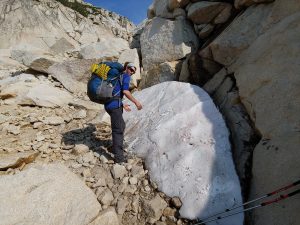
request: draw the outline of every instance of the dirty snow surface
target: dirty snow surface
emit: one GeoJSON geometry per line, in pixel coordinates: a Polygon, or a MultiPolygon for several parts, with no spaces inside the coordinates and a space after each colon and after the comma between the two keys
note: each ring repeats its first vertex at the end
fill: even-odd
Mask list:
{"type": "MultiPolygon", "coordinates": [[[[222,116],[207,93],[202,89],[194,85],[174,81],[159,84],[135,93],[134,96],[143,104],[143,110],[137,111],[131,103],[132,112],[123,112],[126,123],[126,140],[129,145],[129,150],[145,159],[146,165],[152,180],[157,184],[159,189],[170,197],[179,196],[183,204],[180,210],[181,217],[192,219],[199,218],[203,219],[213,214],[238,205],[242,203],[240,184],[233,164],[229,140],[229,134],[222,116]]],[[[238,215],[206,224],[243,225],[243,213],[238,215]]]]}

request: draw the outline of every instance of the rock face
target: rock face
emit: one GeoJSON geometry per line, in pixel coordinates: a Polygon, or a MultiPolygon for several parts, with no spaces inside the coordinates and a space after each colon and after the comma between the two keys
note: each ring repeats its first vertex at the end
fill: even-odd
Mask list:
{"type": "Polygon", "coordinates": [[[38,154],[35,152],[26,152],[28,153],[24,153],[6,154],[0,154],[0,170],[4,170],[10,168],[16,168],[20,166],[24,163],[26,164],[27,163],[33,162],[35,158],[36,158],[38,154]]]}
{"type": "Polygon", "coordinates": [[[38,48],[53,53],[63,53],[67,50],[77,49],[81,44],[88,44],[106,39],[114,39],[114,36],[108,28],[100,24],[96,25],[91,20],[86,18],[77,12],[64,6],[60,3],[54,0],[49,0],[35,1],[31,0],[27,1],[5,1],[0,4],[0,10],[2,12],[0,26],[1,30],[0,39],[0,49],[18,48],[18,46],[24,47],[25,45],[30,49],[38,48]]]}
{"type": "Polygon", "coordinates": [[[80,225],[89,224],[98,214],[101,206],[97,201],[96,197],[92,191],[87,188],[81,180],[64,166],[57,164],[50,165],[36,166],[29,169],[16,175],[0,176],[0,184],[1,188],[0,199],[0,210],[1,224],[6,225],[15,224],[21,222],[26,225],[37,224],[65,224],[80,225]]]}
{"type": "MultiPolygon", "coordinates": [[[[142,111],[135,111],[130,114],[125,114],[127,129],[126,136],[130,145],[130,150],[144,158],[150,173],[160,190],[171,196],[179,196],[183,204],[180,210],[181,216],[189,218],[205,218],[226,208],[230,208],[242,202],[239,183],[232,161],[227,129],[221,116],[208,95],[199,87],[184,83],[176,82],[165,82],[136,93],[136,97],[146,102],[142,111]],[[181,93],[174,98],[174,92],[181,93]]],[[[235,217],[222,221],[222,224],[243,224],[243,215],[241,214],[235,217]]]]}
{"type": "Polygon", "coordinates": [[[86,84],[88,80],[90,77],[90,68],[93,63],[97,63],[98,61],[94,59],[90,60],[84,60],[74,59],[76,60],[72,60],[59,63],[56,63],[48,68],[48,73],[52,75],[55,79],[59,80],[64,87],[71,92],[76,93],[82,93],[86,91],[86,84]]]}
{"type": "MultiPolygon", "coordinates": [[[[298,74],[300,70],[299,62],[300,58],[300,51],[298,47],[298,41],[300,37],[300,14],[296,13],[283,19],[257,38],[253,44],[241,55],[234,66],[235,75],[240,92],[241,99],[256,127],[262,135],[262,139],[254,150],[253,165],[253,176],[252,197],[258,196],[265,191],[270,190],[275,187],[281,186],[298,178],[300,168],[298,160],[300,156],[298,148],[300,144],[300,136],[299,131],[300,123],[299,119],[300,105],[299,87],[300,81],[298,74]],[[277,182],[277,176],[285,178],[277,182]],[[271,156],[272,160],[267,163],[266,162],[271,156]],[[249,77],[251,77],[251,85],[249,85],[249,77]],[[289,102],[287,98],[293,99],[289,102]],[[260,71],[259,74],[255,71],[260,71]]],[[[300,203],[295,199],[282,204],[283,208],[270,208],[265,210],[264,213],[260,211],[255,212],[256,218],[255,224],[261,225],[267,222],[272,223],[284,224],[287,214],[291,224],[296,224],[300,219],[298,212],[300,209],[300,203]]]]}
{"type": "MultiPolygon", "coordinates": [[[[283,0],[279,0],[269,4],[253,5],[233,21],[230,26],[205,49],[201,51],[202,56],[210,52],[213,59],[225,66],[227,73],[233,78],[240,97],[235,102],[241,101],[255,128],[261,137],[258,143],[254,145],[252,167],[252,178],[250,190],[250,199],[254,198],[293,181],[298,178],[299,164],[297,160],[300,156],[297,149],[300,143],[299,124],[300,101],[299,96],[299,78],[298,73],[300,69],[298,63],[300,55],[298,44],[299,36],[299,13],[300,5],[298,1],[290,1],[287,6],[283,0]],[[283,178],[278,180],[278,176],[283,178]]],[[[252,224],[256,225],[271,224],[286,224],[288,220],[290,224],[298,224],[300,205],[296,198],[285,202],[281,202],[279,207],[271,206],[263,210],[253,211],[252,224]]],[[[220,100],[225,97],[221,92],[226,93],[231,92],[233,88],[227,77],[219,88],[217,100],[222,108],[226,102],[220,100]]],[[[249,129],[242,129],[246,131],[250,134],[249,129]]],[[[231,102],[230,98],[225,98],[231,102]]]]}
{"type": "Polygon", "coordinates": [[[143,32],[141,36],[141,47],[143,62],[144,69],[147,70],[154,66],[155,64],[159,64],[168,61],[173,61],[185,57],[185,55],[191,52],[196,50],[198,46],[198,40],[192,28],[186,20],[180,20],[172,21],[156,17],[145,27],[143,32]]]}
{"type": "Polygon", "coordinates": [[[53,108],[66,105],[70,102],[72,102],[73,97],[66,91],[52,86],[48,80],[35,78],[33,75],[27,74],[22,74],[16,77],[1,80],[0,83],[2,89],[0,93],[0,99],[6,100],[6,104],[32,105],[35,106],[49,107],[53,108]]]}
{"type": "Polygon", "coordinates": [[[91,45],[83,46],[79,53],[80,53],[80,56],[84,59],[91,59],[109,57],[113,57],[118,58],[118,57],[122,51],[129,49],[128,42],[120,38],[113,38],[115,39],[110,39],[102,41],[92,44],[91,45]]]}
{"type": "Polygon", "coordinates": [[[202,2],[195,3],[191,5],[188,10],[188,18],[192,20],[194,24],[203,24],[216,23],[214,24],[220,23],[224,23],[228,18],[231,15],[230,12],[232,6],[228,3],[216,2],[200,1],[202,2]]]}

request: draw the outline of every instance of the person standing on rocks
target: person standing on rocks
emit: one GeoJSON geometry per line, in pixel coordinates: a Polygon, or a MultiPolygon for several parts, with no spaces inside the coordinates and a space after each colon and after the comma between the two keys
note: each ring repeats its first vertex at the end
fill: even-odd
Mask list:
{"type": "Polygon", "coordinates": [[[130,105],[122,103],[122,99],[124,95],[133,103],[134,103],[137,109],[140,110],[142,109],[142,105],[138,100],[134,98],[129,90],[130,80],[132,75],[136,72],[136,68],[133,63],[126,62],[124,65],[124,72],[121,78],[121,82],[118,82],[114,88],[113,93],[119,93],[117,96],[121,98],[111,100],[104,105],[106,111],[110,116],[111,121],[112,137],[112,143],[113,141],[112,149],[115,158],[115,162],[118,163],[126,162],[127,161],[124,156],[123,147],[123,140],[124,136],[125,124],[123,117],[123,109],[128,112],[131,111],[130,105]]]}

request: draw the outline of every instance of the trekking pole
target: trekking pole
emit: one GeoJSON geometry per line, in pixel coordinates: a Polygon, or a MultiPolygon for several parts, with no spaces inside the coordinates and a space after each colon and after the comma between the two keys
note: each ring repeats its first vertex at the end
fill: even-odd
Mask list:
{"type": "Polygon", "coordinates": [[[282,195],[280,195],[280,197],[274,199],[269,201],[267,201],[255,206],[247,208],[231,214],[223,216],[219,216],[213,219],[207,220],[205,220],[199,223],[193,224],[196,225],[200,225],[204,224],[218,220],[224,219],[224,218],[228,217],[241,213],[252,210],[256,208],[264,207],[265,206],[278,202],[282,200],[290,197],[300,193],[300,189],[297,190],[288,194],[282,195]]]}
{"type": "Polygon", "coordinates": [[[263,199],[271,196],[281,192],[287,190],[300,184],[300,179],[297,181],[293,182],[293,183],[281,188],[267,194],[257,198],[244,203],[240,205],[236,206],[232,208],[229,208],[222,212],[217,213],[208,217],[202,220],[204,221],[222,214],[227,213],[233,210],[249,204],[263,199]]]}

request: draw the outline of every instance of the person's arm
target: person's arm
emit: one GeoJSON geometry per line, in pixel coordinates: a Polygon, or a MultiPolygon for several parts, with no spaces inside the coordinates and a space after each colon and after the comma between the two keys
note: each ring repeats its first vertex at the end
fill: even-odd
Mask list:
{"type": "MultiPolygon", "coordinates": [[[[138,100],[134,98],[129,90],[123,90],[123,94],[132,102],[136,105],[137,109],[140,110],[142,109],[142,105],[141,104],[138,100]]],[[[128,105],[125,106],[128,107],[128,105]]]]}

